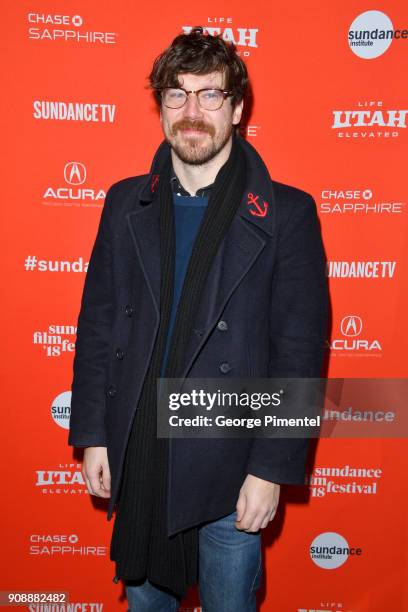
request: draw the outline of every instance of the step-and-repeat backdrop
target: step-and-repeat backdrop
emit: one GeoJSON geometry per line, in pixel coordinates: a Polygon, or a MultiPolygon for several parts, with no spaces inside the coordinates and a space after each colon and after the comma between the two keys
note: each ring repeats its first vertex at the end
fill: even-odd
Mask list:
{"type": "MultiPolygon", "coordinates": [[[[114,568],[108,557],[112,522],[106,522],[106,503],[88,494],[81,474],[81,453],[67,445],[73,360],[78,310],[87,266],[107,188],[118,179],[147,172],[162,135],[154,102],[146,84],[152,61],[180,31],[198,24],[235,42],[250,71],[254,95],[251,115],[244,132],[268,164],[272,177],[314,194],[326,247],[331,298],[331,318],[327,344],[327,376],[332,377],[406,377],[406,275],[407,178],[408,9],[398,0],[371,3],[363,0],[292,2],[217,2],[210,0],[200,6],[177,2],[136,3],[129,0],[69,1],[22,0],[8,3],[2,14],[2,43],[5,65],[2,71],[3,195],[3,303],[5,307],[2,464],[3,546],[1,590],[69,591],[71,605],[25,604],[31,610],[126,611],[123,583],[113,584],[114,568]]],[[[261,610],[271,612],[379,612],[408,610],[406,540],[407,467],[405,439],[321,439],[305,486],[285,488],[276,520],[263,532],[265,582],[259,598],[261,610]]],[[[195,590],[183,604],[186,609],[200,609],[195,590]]],[[[347,406],[350,415],[360,406],[347,406]]]]}

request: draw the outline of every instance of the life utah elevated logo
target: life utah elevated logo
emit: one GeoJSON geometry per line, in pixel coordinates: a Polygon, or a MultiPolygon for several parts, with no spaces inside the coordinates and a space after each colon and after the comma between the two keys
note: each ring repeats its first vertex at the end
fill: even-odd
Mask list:
{"type": "MultiPolygon", "coordinates": [[[[218,17],[207,17],[203,22],[203,30],[212,36],[221,35],[224,41],[234,43],[238,49],[238,55],[245,58],[252,55],[252,51],[258,48],[258,41],[259,27],[245,27],[241,24],[236,24],[233,17],[229,16],[220,16],[218,17]]],[[[182,25],[182,33],[189,34],[194,27],[190,25],[182,25]]]]}

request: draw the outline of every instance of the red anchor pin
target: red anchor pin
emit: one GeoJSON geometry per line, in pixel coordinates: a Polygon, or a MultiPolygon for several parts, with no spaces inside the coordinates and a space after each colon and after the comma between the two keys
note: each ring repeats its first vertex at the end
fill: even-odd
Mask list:
{"type": "Polygon", "coordinates": [[[255,207],[249,209],[250,213],[255,216],[261,217],[265,217],[267,213],[268,209],[268,203],[262,199],[263,207],[258,203],[259,195],[256,196],[252,193],[248,193],[248,199],[247,206],[253,205],[255,207]]]}
{"type": "Polygon", "coordinates": [[[159,180],[159,174],[155,174],[152,176],[151,187],[151,192],[154,193],[158,184],[159,180]]]}

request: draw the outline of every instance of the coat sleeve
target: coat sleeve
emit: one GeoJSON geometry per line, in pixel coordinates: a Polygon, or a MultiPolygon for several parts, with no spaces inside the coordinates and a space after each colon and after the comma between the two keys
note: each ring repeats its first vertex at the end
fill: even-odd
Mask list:
{"type": "MultiPolygon", "coordinates": [[[[270,310],[270,353],[269,376],[273,378],[320,378],[327,330],[328,304],[328,293],[326,275],[326,262],[315,202],[311,196],[303,192],[301,200],[291,213],[280,233],[278,241],[276,267],[273,280],[270,310]]],[[[305,438],[260,438],[253,441],[246,471],[268,481],[284,484],[305,484],[305,467],[310,439],[305,438]]]]}
{"type": "Polygon", "coordinates": [[[107,192],[85,280],[77,326],[77,334],[73,367],[71,410],[68,444],[76,447],[99,446],[106,446],[105,417],[105,384],[111,334],[113,306],[112,293],[112,236],[111,225],[113,185],[107,192]]]}

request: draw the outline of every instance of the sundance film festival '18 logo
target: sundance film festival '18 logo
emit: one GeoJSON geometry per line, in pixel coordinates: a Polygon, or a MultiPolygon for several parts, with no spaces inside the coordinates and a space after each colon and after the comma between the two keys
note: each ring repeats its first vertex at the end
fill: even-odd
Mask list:
{"type": "Polygon", "coordinates": [[[361,317],[355,314],[351,314],[343,317],[340,323],[340,330],[342,337],[333,339],[328,343],[332,356],[360,356],[380,357],[382,354],[382,347],[378,339],[367,338],[363,331],[363,321],[361,317]]]}
{"type": "Polygon", "coordinates": [[[377,10],[369,10],[357,16],[352,23],[349,29],[348,36],[348,43],[352,52],[359,57],[365,59],[371,59],[379,57],[387,51],[393,41],[406,41],[408,37],[408,29],[394,28],[392,21],[385,13],[377,10]]]}
{"type": "Polygon", "coordinates": [[[45,350],[43,354],[47,357],[59,357],[64,354],[68,354],[74,352],[77,327],[73,325],[58,325],[50,324],[45,331],[33,331],[33,344],[41,346],[45,350]]]}
{"type": "Polygon", "coordinates": [[[114,32],[100,31],[93,29],[89,29],[84,23],[84,18],[80,15],[72,15],[50,14],[39,12],[31,12],[27,14],[28,28],[28,38],[32,40],[43,41],[61,41],[65,43],[69,42],[101,44],[116,44],[118,35],[114,32]]]}
{"type": "Polygon", "coordinates": [[[63,174],[66,185],[58,185],[48,186],[43,193],[43,204],[51,206],[78,207],[84,206],[87,207],[99,207],[103,204],[106,194],[103,189],[91,187],[86,185],[87,177],[87,169],[83,163],[76,161],[70,161],[65,164],[63,174]]]}
{"type": "Polygon", "coordinates": [[[327,467],[319,466],[315,467],[313,473],[307,476],[307,483],[309,486],[313,497],[322,498],[328,495],[341,495],[372,496],[377,494],[377,486],[378,482],[382,477],[382,469],[378,468],[354,467],[347,464],[340,467],[331,466],[327,467]]]}
{"type": "MultiPolygon", "coordinates": [[[[208,17],[207,20],[208,25],[203,26],[204,31],[212,36],[221,35],[223,40],[234,43],[238,48],[238,54],[244,57],[250,56],[251,50],[258,47],[257,38],[258,32],[258,28],[251,28],[235,27],[233,24],[233,17],[220,17],[208,17]]],[[[192,26],[181,26],[184,33],[188,34],[192,31],[192,26]]]]}

